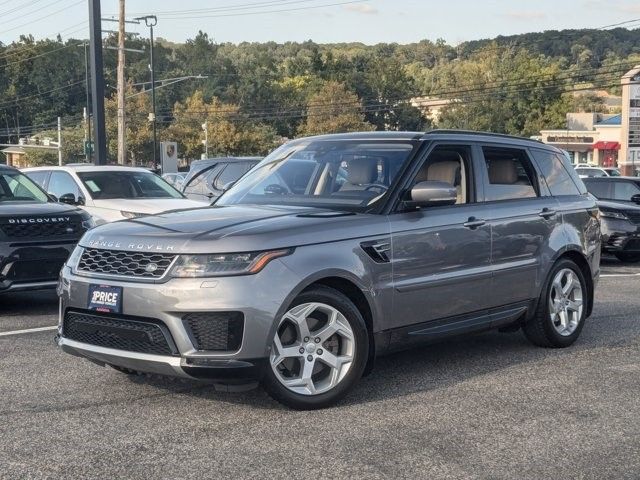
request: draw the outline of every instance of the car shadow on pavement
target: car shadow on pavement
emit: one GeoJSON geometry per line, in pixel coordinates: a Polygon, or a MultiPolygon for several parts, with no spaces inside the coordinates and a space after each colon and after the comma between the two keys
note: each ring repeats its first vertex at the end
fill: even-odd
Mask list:
{"type": "MultiPolygon", "coordinates": [[[[338,404],[338,408],[408,396],[414,393],[443,388],[477,377],[489,374],[524,363],[541,361],[548,357],[554,357],[569,354],[571,350],[544,349],[533,346],[524,337],[521,332],[507,333],[490,332],[418,347],[379,358],[372,373],[361,379],[347,398],[338,404]]],[[[244,392],[232,393],[219,391],[211,384],[153,376],[130,376],[131,381],[171,392],[193,396],[210,401],[245,405],[254,408],[287,410],[272,399],[260,388],[244,392]]],[[[575,349],[589,346],[576,344],[575,349]]]]}

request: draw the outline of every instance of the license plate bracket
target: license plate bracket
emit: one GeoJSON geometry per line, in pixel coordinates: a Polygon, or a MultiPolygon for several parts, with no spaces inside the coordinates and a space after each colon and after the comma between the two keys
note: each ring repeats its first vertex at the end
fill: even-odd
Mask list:
{"type": "Polygon", "coordinates": [[[118,286],[114,286],[98,284],[89,285],[87,305],[88,310],[109,313],[114,313],[118,314],[122,313],[123,293],[123,288],[118,286]]]}

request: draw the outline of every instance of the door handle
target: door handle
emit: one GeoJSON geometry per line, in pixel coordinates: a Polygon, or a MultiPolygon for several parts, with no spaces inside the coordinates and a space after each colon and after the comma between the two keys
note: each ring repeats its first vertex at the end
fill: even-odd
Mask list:
{"type": "Polygon", "coordinates": [[[539,214],[540,217],[547,219],[554,217],[557,213],[556,210],[555,210],[545,207],[539,214]]]}
{"type": "Polygon", "coordinates": [[[468,221],[463,224],[463,226],[470,229],[474,229],[484,225],[486,224],[486,220],[482,219],[478,219],[475,217],[469,217],[468,221]]]}

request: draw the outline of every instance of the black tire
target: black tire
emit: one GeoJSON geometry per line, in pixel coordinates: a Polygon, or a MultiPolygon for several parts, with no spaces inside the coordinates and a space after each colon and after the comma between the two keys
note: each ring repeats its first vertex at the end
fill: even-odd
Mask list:
{"type": "Polygon", "coordinates": [[[311,410],[325,408],[333,405],[344,398],[362,376],[366,365],[369,351],[369,339],[365,322],[360,312],[350,299],[339,291],[325,286],[314,286],[297,296],[287,310],[301,304],[315,302],[323,303],[335,308],[341,312],[349,323],[353,332],[355,347],[354,358],[350,369],[346,375],[337,385],[327,392],[315,395],[305,395],[290,391],[278,380],[269,363],[266,367],[262,381],[263,387],[273,399],[293,409],[300,410],[311,410]]]}
{"type": "Polygon", "coordinates": [[[542,290],[534,316],[524,325],[523,330],[526,337],[529,341],[538,346],[548,348],[564,348],[573,344],[579,336],[584,325],[586,318],[587,306],[590,300],[585,279],[583,274],[579,267],[572,261],[568,259],[560,259],[552,268],[542,290]],[[556,274],[561,270],[567,268],[572,270],[580,281],[583,294],[583,307],[582,315],[575,331],[570,335],[564,336],[557,332],[553,326],[549,313],[549,299],[552,281],[556,274]]]}
{"type": "Polygon", "coordinates": [[[640,262],[640,253],[632,252],[619,252],[615,253],[615,255],[621,262],[634,263],[640,262]]]}

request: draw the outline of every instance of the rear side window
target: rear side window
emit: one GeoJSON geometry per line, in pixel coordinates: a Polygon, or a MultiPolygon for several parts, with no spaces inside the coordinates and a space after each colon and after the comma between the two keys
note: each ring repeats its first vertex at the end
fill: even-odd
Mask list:
{"type": "Polygon", "coordinates": [[[550,191],[553,196],[570,195],[578,195],[580,192],[564,165],[562,156],[548,151],[533,149],[532,152],[540,170],[548,186],[550,191]]]}
{"type": "Polygon", "coordinates": [[[46,179],[48,174],[49,174],[49,171],[45,170],[44,171],[40,170],[42,171],[34,171],[26,173],[28,177],[36,183],[41,187],[44,188],[46,179]]]}
{"type": "Polygon", "coordinates": [[[611,199],[611,182],[603,181],[593,181],[586,179],[584,182],[589,193],[590,193],[599,199],[611,199]]]}
{"type": "Polygon", "coordinates": [[[538,197],[535,171],[525,151],[520,149],[497,147],[482,147],[483,153],[487,168],[488,178],[488,184],[485,190],[485,201],[490,201],[538,197]]]}
{"type": "Polygon", "coordinates": [[[223,190],[226,185],[237,180],[249,170],[248,164],[244,163],[229,163],[215,180],[214,184],[214,188],[218,190],[223,190]]]}

